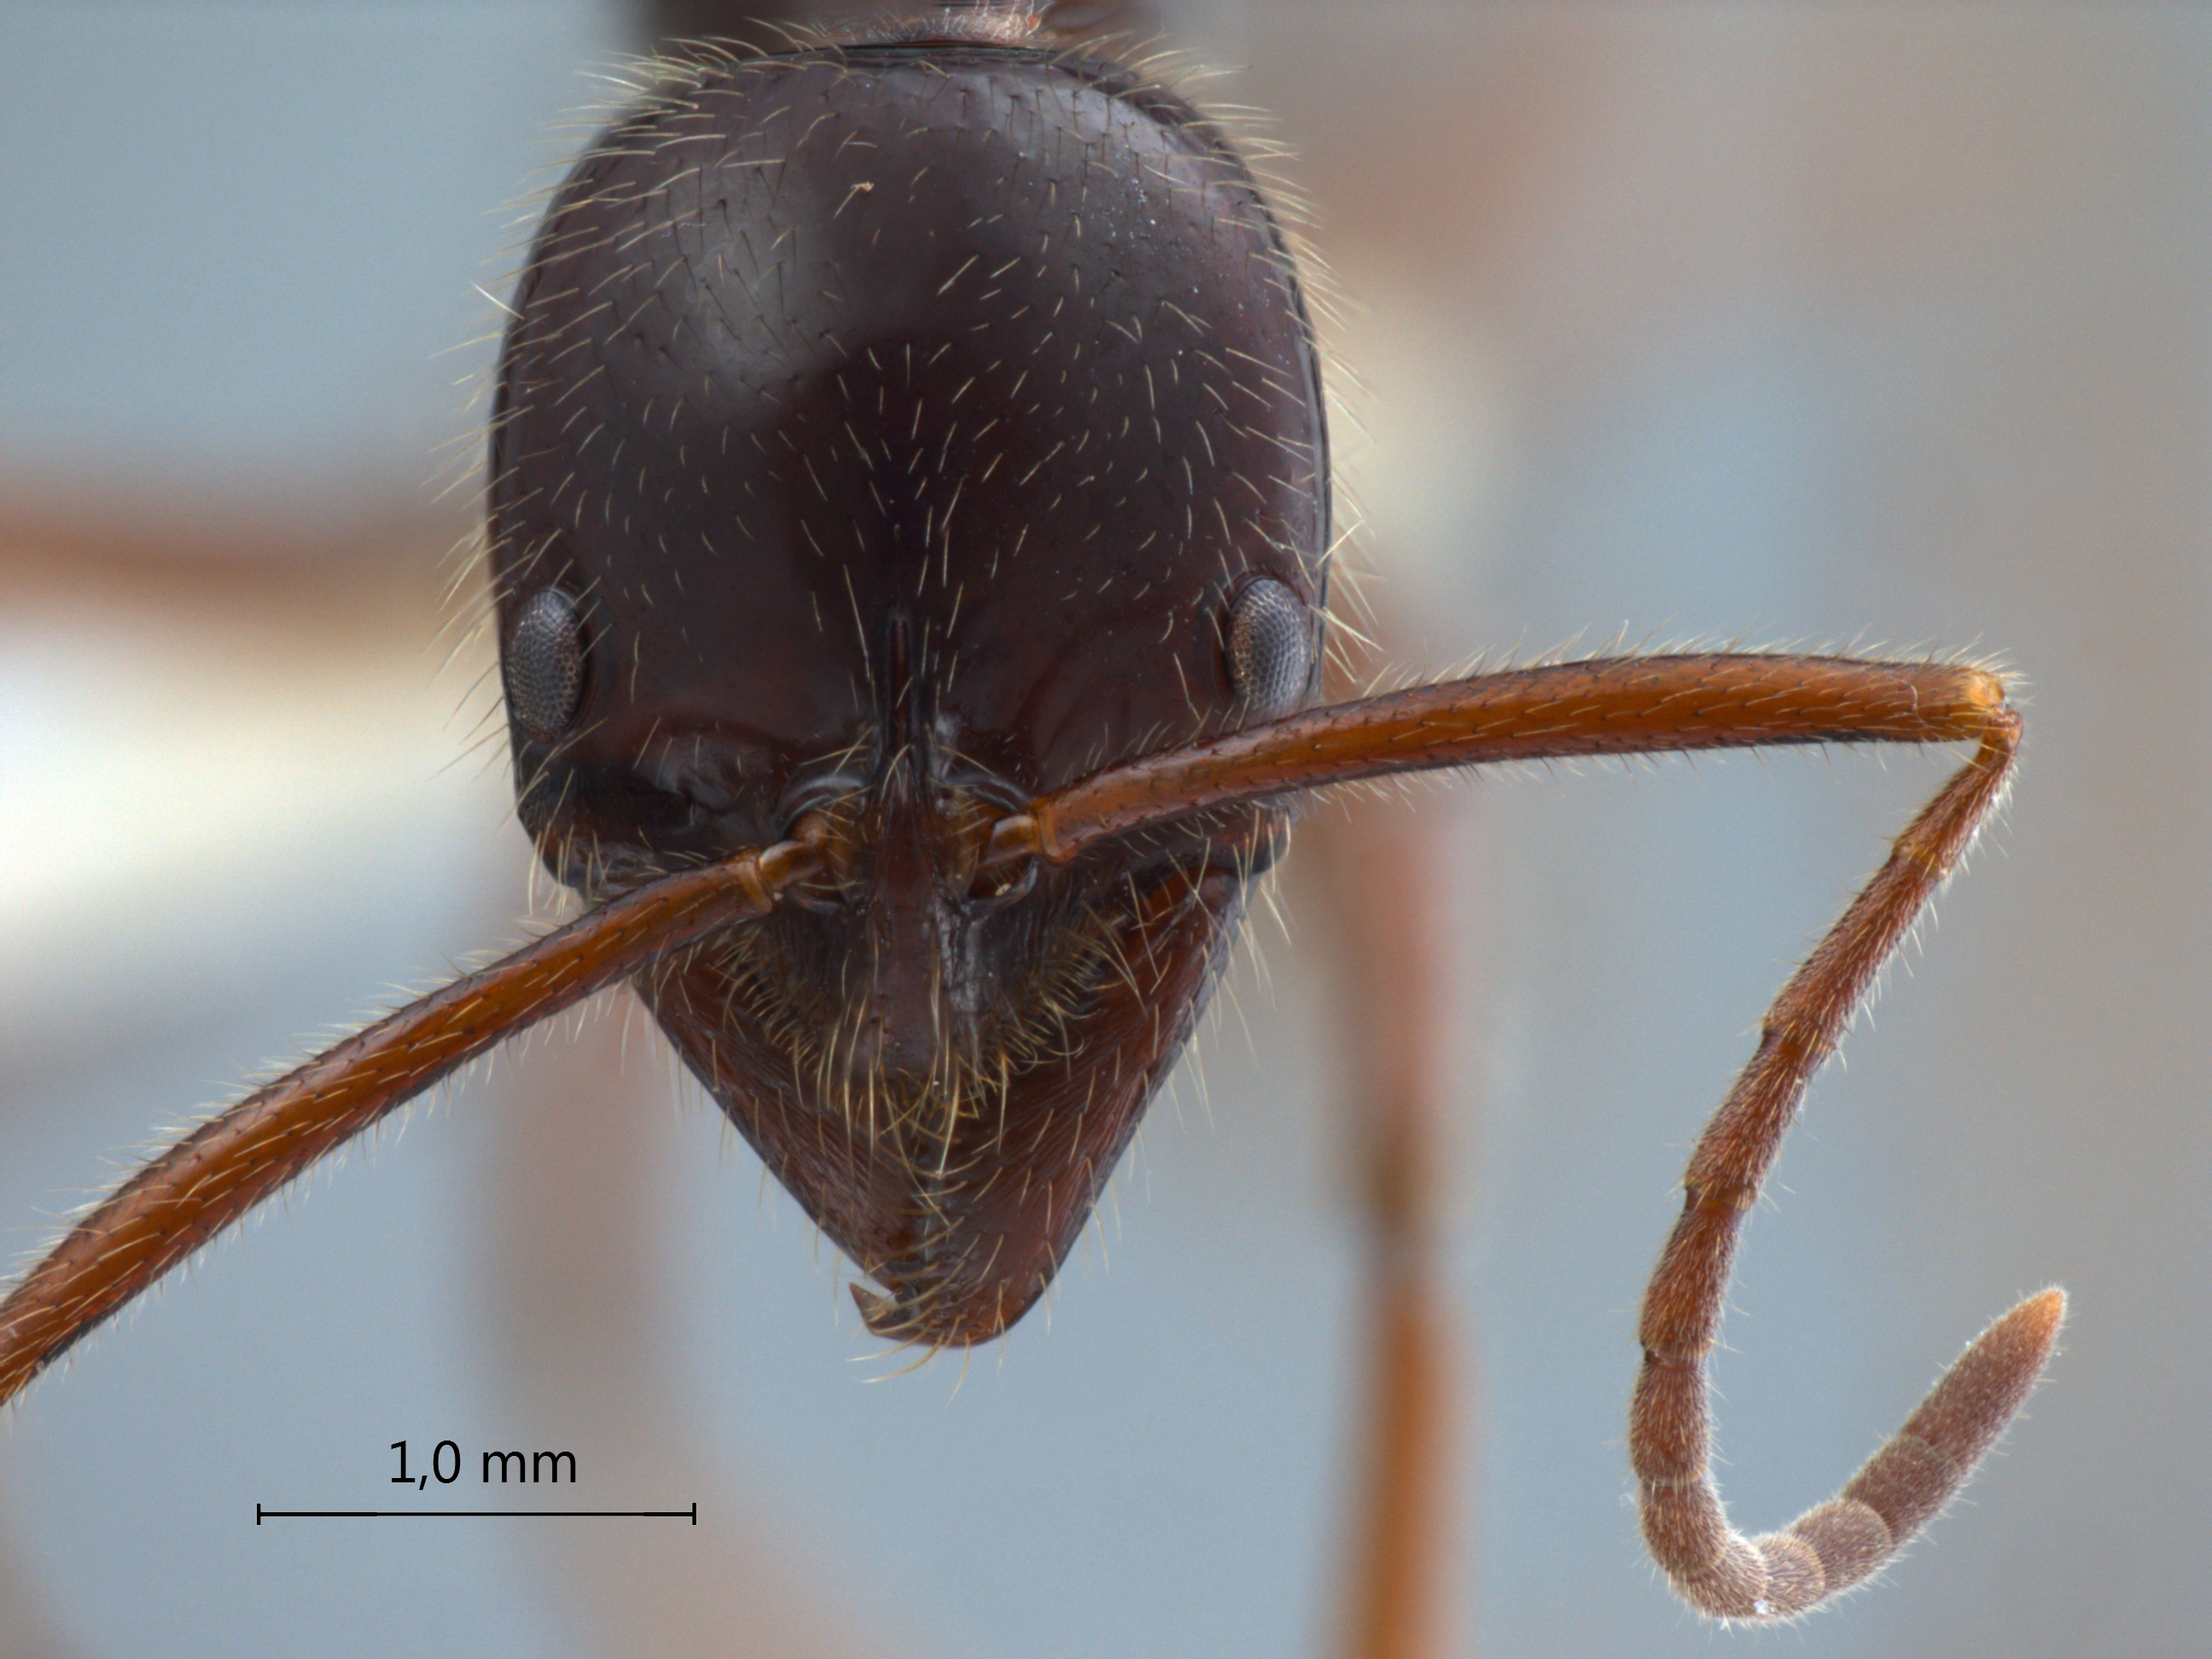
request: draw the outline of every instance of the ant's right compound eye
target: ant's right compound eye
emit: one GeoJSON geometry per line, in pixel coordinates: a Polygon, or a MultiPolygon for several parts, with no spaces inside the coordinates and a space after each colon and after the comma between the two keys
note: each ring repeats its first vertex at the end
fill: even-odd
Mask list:
{"type": "Polygon", "coordinates": [[[558,587],[546,587],[532,595],[519,609],[507,640],[502,659],[507,700],[511,717],[525,733],[538,742],[550,744],[566,734],[581,704],[585,671],[583,621],[574,599],[558,587]]]}

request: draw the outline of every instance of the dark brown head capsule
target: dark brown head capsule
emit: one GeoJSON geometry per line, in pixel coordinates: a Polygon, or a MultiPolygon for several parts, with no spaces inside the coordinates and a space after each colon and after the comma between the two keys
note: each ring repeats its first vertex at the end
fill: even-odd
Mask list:
{"type": "Polygon", "coordinates": [[[521,816],[550,870],[594,899],[673,867],[804,833],[823,842],[827,873],[766,920],[689,954],[638,988],[672,1041],[780,1179],[886,1294],[866,1304],[874,1329],[929,1344],[969,1343],[999,1334],[1048,1283],[1189,1030],[1241,919],[1244,884],[1284,830],[1275,809],[1226,811],[1010,879],[977,867],[989,827],[1036,795],[1099,768],[1301,705],[1313,692],[1330,507],[1321,389],[1296,270],[1260,192],[1223,135],[1170,93],[1126,67],[1009,46],[904,40],[687,69],[601,138],[555,198],[522,281],[503,358],[491,460],[494,568],[503,641],[527,637],[532,660],[507,665],[521,816]]]}

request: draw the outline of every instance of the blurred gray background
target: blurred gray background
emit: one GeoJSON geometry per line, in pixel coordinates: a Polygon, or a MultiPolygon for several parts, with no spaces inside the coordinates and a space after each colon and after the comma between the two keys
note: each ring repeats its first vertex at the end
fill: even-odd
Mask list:
{"type": "MultiPolygon", "coordinates": [[[[1691,1137],[1747,1051],[1761,1005],[1948,763],[1863,753],[1602,769],[1425,790],[1457,854],[1437,884],[1463,937],[1449,1252],[1462,1347],[1460,1649],[1490,1655],[2202,1653],[2212,1607],[2198,1538],[2211,1470],[2208,1284],[2208,473],[2212,437],[2212,21],[2192,9],[1355,6],[1208,0],[1166,11],[1176,40],[1236,73],[1206,92],[1274,111],[1347,304],[1337,334],[1366,435],[1342,433],[1379,605],[1409,668],[1613,640],[1847,643],[1992,653],[2028,676],[2030,750],[2013,807],[1814,1096],[1744,1253],[1719,1380],[1723,1491],[1755,1529],[1832,1491],[1983,1321],[2051,1279],[2077,1298],[2065,1352],[2001,1456],[1883,1585],[1786,1633],[1714,1632],[1676,1608],[1640,1554],[1621,1444],[1636,1304],[1691,1137]]],[[[1330,973],[1295,859],[1209,1033],[1051,1300],[1001,1346],[905,1376],[857,1326],[834,1254],[619,1008],[540,1036],[275,1206],[38,1385],[0,1430],[0,1655],[1297,1654],[1327,1641],[1358,1369],[1330,973]],[[433,1445],[483,1448],[573,1449],[590,1507],[702,1506],[702,1522],[252,1522],[253,1508],[375,1505],[404,1437],[419,1469],[433,1445]]],[[[441,557],[465,531],[473,439],[463,382],[487,362],[521,192],[557,167],[639,21],[612,4],[176,5],[0,9],[0,1247],[22,1254],[122,1157],[256,1069],[514,932],[530,900],[480,642],[441,635],[441,557]]]]}

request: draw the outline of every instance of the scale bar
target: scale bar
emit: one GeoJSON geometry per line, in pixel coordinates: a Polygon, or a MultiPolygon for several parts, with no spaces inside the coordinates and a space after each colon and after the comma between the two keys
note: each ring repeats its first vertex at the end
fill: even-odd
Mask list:
{"type": "Polygon", "coordinates": [[[696,1527],[699,1509],[696,1502],[685,1510],[626,1511],[587,1510],[289,1510],[268,1509],[257,1502],[255,1521],[257,1527],[270,1518],[404,1518],[423,1517],[471,1518],[538,1517],[570,1518],[665,1518],[685,1519],[696,1527]]]}

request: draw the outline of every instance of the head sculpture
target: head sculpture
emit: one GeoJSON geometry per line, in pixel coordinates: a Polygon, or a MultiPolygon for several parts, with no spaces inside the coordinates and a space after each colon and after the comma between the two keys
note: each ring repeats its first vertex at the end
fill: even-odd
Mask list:
{"type": "Polygon", "coordinates": [[[995,1337],[1048,1285],[1190,1030],[1240,922],[1246,885],[1281,842],[1285,809],[1245,804],[1108,841],[1064,866],[986,866],[980,856],[993,823],[1090,772],[1303,708],[1316,690],[1331,514],[1318,364],[1293,258],[1249,172],[1219,131],[1170,91],[1122,65],[999,41],[895,39],[688,66],[606,131],[555,196],[515,299],[500,373],[491,460],[493,558],[521,815],[550,870],[594,903],[668,871],[803,834],[823,848],[823,872],[760,921],[714,936],[641,975],[638,988],[686,1062],[816,1221],[884,1290],[861,1302],[877,1332],[940,1346],[995,1337]]]}

